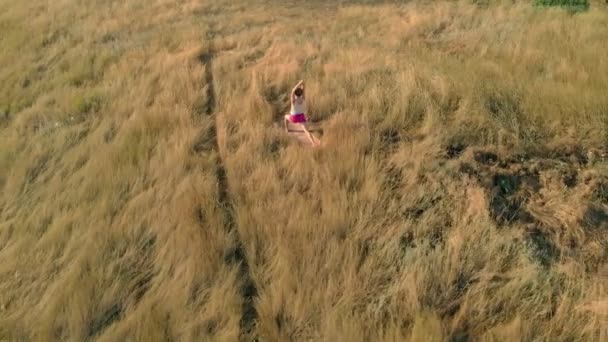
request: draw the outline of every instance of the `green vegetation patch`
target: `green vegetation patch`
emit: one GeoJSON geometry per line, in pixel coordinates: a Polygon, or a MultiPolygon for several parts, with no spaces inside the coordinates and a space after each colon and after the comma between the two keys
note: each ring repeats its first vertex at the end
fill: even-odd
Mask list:
{"type": "Polygon", "coordinates": [[[588,0],[536,0],[535,3],[536,6],[547,7],[555,7],[557,6],[562,7],[571,11],[579,12],[580,11],[584,11],[588,10],[590,5],[588,0]]]}

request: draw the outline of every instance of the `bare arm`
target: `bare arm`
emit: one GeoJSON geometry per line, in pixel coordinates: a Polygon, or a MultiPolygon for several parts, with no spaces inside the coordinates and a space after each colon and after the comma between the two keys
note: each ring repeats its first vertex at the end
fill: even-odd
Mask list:
{"type": "Polygon", "coordinates": [[[298,87],[302,87],[303,89],[304,82],[303,80],[299,80],[299,81],[294,88],[294,92],[298,87]]]}

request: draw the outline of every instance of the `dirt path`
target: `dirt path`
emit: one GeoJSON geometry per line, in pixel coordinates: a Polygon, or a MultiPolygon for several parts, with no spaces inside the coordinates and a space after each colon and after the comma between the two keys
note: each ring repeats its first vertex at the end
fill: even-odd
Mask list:
{"type": "Polygon", "coordinates": [[[240,340],[251,340],[253,332],[258,316],[255,306],[255,300],[258,294],[257,288],[251,276],[246,252],[241,238],[235,223],[233,203],[231,199],[224,161],[220,152],[218,139],[216,109],[216,98],[214,82],[214,77],[212,65],[217,53],[211,50],[199,56],[199,61],[205,65],[205,82],[207,85],[207,102],[205,108],[205,114],[213,119],[213,123],[212,132],[214,140],[213,148],[216,153],[216,177],[218,185],[218,200],[220,209],[223,211],[225,228],[227,232],[234,236],[236,240],[235,247],[225,253],[225,262],[239,265],[239,274],[241,281],[241,287],[240,291],[243,301],[240,322],[240,340]]]}

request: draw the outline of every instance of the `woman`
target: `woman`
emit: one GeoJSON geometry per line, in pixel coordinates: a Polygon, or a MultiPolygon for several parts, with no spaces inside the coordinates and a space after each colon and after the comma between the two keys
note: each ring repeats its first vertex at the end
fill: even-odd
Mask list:
{"type": "Polygon", "coordinates": [[[284,120],[285,131],[289,132],[288,126],[290,122],[299,125],[303,130],[312,144],[314,146],[318,144],[313,137],[304,124],[307,122],[306,114],[305,116],[306,108],[304,87],[304,83],[301,79],[296,86],[292,90],[290,98],[291,102],[291,110],[289,115],[285,115],[284,120]]]}

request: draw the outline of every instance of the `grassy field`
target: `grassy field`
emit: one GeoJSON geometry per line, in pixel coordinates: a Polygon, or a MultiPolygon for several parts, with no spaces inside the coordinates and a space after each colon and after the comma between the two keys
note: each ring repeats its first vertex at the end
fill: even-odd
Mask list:
{"type": "Polygon", "coordinates": [[[530,3],[479,5],[469,2],[312,1],[132,0],[0,1],[0,341],[202,341],[258,340],[263,341],[608,341],[608,29],[608,10],[600,1],[578,14],[555,8],[540,9],[530,3]],[[310,150],[296,145],[282,130],[282,116],[289,110],[288,93],[299,78],[306,81],[311,118],[324,147],[310,150]]]}

